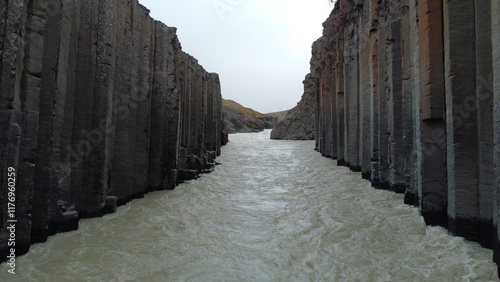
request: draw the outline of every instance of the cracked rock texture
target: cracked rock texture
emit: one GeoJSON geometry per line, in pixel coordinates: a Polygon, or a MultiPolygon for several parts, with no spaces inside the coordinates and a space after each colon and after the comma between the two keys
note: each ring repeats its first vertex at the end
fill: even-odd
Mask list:
{"type": "Polygon", "coordinates": [[[204,70],[193,57],[182,51],[175,29],[151,18],[147,9],[134,0],[18,0],[0,2],[0,195],[0,255],[4,261],[8,250],[8,220],[16,218],[16,256],[26,253],[32,243],[43,242],[53,233],[77,229],[79,218],[99,216],[115,211],[116,207],[151,190],[171,189],[184,180],[196,177],[199,173],[210,171],[226,139],[222,115],[222,100],[218,75],[204,70]],[[8,210],[9,198],[7,170],[14,169],[16,174],[15,214],[8,210]]]}
{"type": "Polygon", "coordinates": [[[316,147],[323,155],[336,159],[339,163],[359,172],[376,187],[405,193],[405,202],[418,207],[427,223],[446,227],[453,233],[494,249],[495,261],[500,262],[500,250],[498,242],[500,235],[500,105],[500,9],[500,0],[454,0],[450,1],[426,0],[338,0],[330,16],[324,23],[323,36],[314,43],[311,62],[311,76],[316,88],[316,147]]]}

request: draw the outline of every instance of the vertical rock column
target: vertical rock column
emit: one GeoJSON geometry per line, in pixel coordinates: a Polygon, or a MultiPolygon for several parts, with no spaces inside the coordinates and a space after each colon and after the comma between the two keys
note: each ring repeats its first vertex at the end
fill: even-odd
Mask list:
{"type": "Polygon", "coordinates": [[[401,23],[402,7],[400,1],[391,3],[387,21],[388,29],[388,36],[386,52],[387,54],[387,86],[386,90],[388,99],[388,119],[388,143],[389,149],[388,154],[389,170],[388,189],[401,193],[405,192],[404,169],[404,153],[403,132],[402,121],[403,123],[402,90],[402,77],[403,73],[402,68],[402,51],[401,28],[401,23]]]}
{"type": "Polygon", "coordinates": [[[188,153],[187,168],[197,172],[198,173],[202,170],[205,156],[203,145],[204,145],[204,121],[206,117],[205,104],[206,106],[206,75],[202,68],[198,63],[196,59],[190,56],[190,64],[193,71],[193,75],[191,83],[191,106],[189,110],[190,116],[190,122],[189,131],[191,134],[188,153]]]}
{"type": "Polygon", "coordinates": [[[220,135],[220,125],[218,122],[218,114],[217,110],[220,106],[221,101],[217,98],[221,90],[216,86],[219,79],[218,75],[214,73],[210,73],[207,77],[208,82],[207,103],[206,110],[207,108],[207,114],[205,124],[205,144],[204,146],[207,152],[207,164],[213,164],[215,159],[218,154],[217,148],[217,144],[221,144],[220,135]]]}
{"type": "Polygon", "coordinates": [[[345,29],[344,56],[344,81],[346,92],[344,96],[345,102],[345,123],[346,137],[345,159],[346,165],[355,171],[360,171],[360,124],[359,120],[360,116],[360,111],[359,68],[359,49],[360,45],[359,22],[359,16],[357,7],[351,1],[342,1],[341,4],[346,11],[347,21],[347,25],[345,29]]]}
{"type": "Polygon", "coordinates": [[[367,1],[363,6],[363,11],[360,20],[360,53],[359,69],[360,85],[360,123],[360,165],[363,179],[371,179],[371,126],[373,114],[372,111],[373,109],[371,101],[370,70],[370,38],[371,27],[370,10],[372,6],[372,1],[367,1]]]}
{"type": "MultiPolygon", "coordinates": [[[[334,155],[332,146],[333,142],[332,113],[333,109],[331,105],[332,99],[330,80],[329,79],[330,70],[321,65],[316,65],[315,75],[317,75],[318,87],[317,91],[319,96],[319,102],[321,106],[321,113],[320,111],[321,119],[321,150],[323,155],[327,157],[331,157],[334,155]]],[[[329,59],[328,52],[328,46],[325,44],[326,38],[315,42],[315,50],[317,54],[326,65],[329,59]]]]}
{"type": "Polygon", "coordinates": [[[346,112],[344,74],[344,45],[345,19],[339,14],[336,15],[335,27],[334,31],[337,35],[333,43],[334,44],[335,60],[334,64],[335,72],[335,85],[337,106],[336,113],[338,122],[334,130],[337,130],[337,145],[338,143],[337,152],[337,161],[338,165],[346,165],[346,112]]]}
{"type": "Polygon", "coordinates": [[[166,95],[166,131],[168,138],[165,140],[166,144],[166,162],[165,175],[163,181],[164,189],[174,189],[178,182],[179,154],[180,147],[181,129],[180,119],[182,111],[181,104],[181,97],[184,93],[179,90],[178,82],[177,84],[179,74],[177,71],[177,62],[182,55],[180,54],[181,50],[181,46],[175,33],[176,29],[173,29],[173,35],[170,42],[171,45],[168,49],[168,56],[173,57],[173,61],[170,62],[168,66],[167,73],[168,85],[166,95]]]}
{"type": "Polygon", "coordinates": [[[491,13],[491,0],[482,1],[476,0],[475,4],[476,64],[476,97],[478,125],[477,127],[478,133],[479,181],[479,220],[478,240],[484,247],[491,247],[493,233],[493,222],[494,174],[493,155],[494,145],[493,110],[492,106],[493,96],[492,46],[491,13]]]}
{"type": "Polygon", "coordinates": [[[494,189],[494,213],[493,215],[495,228],[494,237],[494,259],[499,267],[499,274],[500,272],[500,191],[500,1],[491,1],[491,21],[492,43],[493,43],[492,50],[492,63],[493,77],[492,81],[493,91],[493,110],[494,132],[494,166],[495,170],[494,189]]]}
{"type": "Polygon", "coordinates": [[[370,1],[369,28],[369,59],[368,57],[370,88],[370,106],[371,110],[370,125],[370,181],[374,187],[379,187],[380,183],[379,155],[380,151],[379,145],[380,141],[380,118],[379,97],[378,87],[379,83],[379,76],[378,67],[379,61],[378,57],[379,52],[378,43],[379,39],[378,35],[379,23],[378,7],[379,3],[375,0],[370,1]]]}
{"type": "MultiPolygon", "coordinates": [[[[91,144],[85,141],[85,135],[91,134],[92,109],[94,98],[94,91],[96,79],[96,73],[97,47],[95,43],[98,42],[97,33],[97,24],[95,20],[98,16],[98,12],[99,0],[92,0],[81,6],[80,13],[80,26],[78,38],[78,47],[73,51],[77,54],[76,61],[76,75],[77,79],[75,85],[73,120],[72,135],[71,146],[66,147],[67,155],[66,162],[71,168],[71,196],[80,217],[87,217],[87,202],[89,182],[84,175],[84,159],[90,148],[91,144]]],[[[107,126],[104,122],[104,127],[95,132],[102,135],[98,143],[104,142],[104,135],[107,131],[107,126]]]]}
{"type": "Polygon", "coordinates": [[[319,59],[321,56],[323,43],[322,45],[323,38],[321,38],[312,43],[312,57],[310,61],[310,66],[311,76],[315,83],[317,87],[316,96],[316,104],[317,108],[316,115],[315,135],[317,136],[316,141],[316,147],[325,157],[325,153],[326,148],[324,146],[325,144],[323,140],[324,138],[326,128],[324,126],[324,112],[325,108],[323,105],[324,101],[323,96],[324,92],[321,91],[320,84],[320,78],[321,68],[320,64],[321,59],[319,59]]]}
{"type": "Polygon", "coordinates": [[[378,178],[379,188],[387,189],[389,186],[390,169],[389,148],[389,131],[388,108],[390,107],[388,99],[387,83],[388,83],[386,42],[388,38],[387,23],[385,20],[387,16],[387,3],[382,2],[378,16],[380,21],[380,29],[378,30],[377,51],[377,64],[378,68],[376,70],[378,78],[377,88],[378,98],[378,104],[376,105],[379,115],[379,121],[378,126],[379,130],[378,141],[378,178]]]}
{"type": "Polygon", "coordinates": [[[413,87],[412,75],[417,72],[413,66],[413,53],[412,48],[414,45],[414,41],[412,38],[412,28],[411,13],[410,11],[411,7],[410,0],[406,0],[402,1],[401,40],[402,73],[401,75],[402,91],[402,121],[401,123],[403,135],[403,157],[397,156],[396,157],[401,158],[401,169],[404,179],[404,185],[405,199],[407,199],[406,195],[415,194],[412,188],[412,178],[415,176],[414,169],[415,156],[414,151],[414,124],[415,122],[413,110],[417,89],[413,87]]]}
{"type": "Polygon", "coordinates": [[[131,107],[137,107],[136,116],[135,143],[136,143],[134,156],[133,183],[133,192],[135,196],[148,191],[149,157],[150,116],[151,108],[151,97],[154,71],[153,70],[154,48],[155,44],[154,37],[154,21],[149,15],[149,10],[141,6],[138,10],[140,21],[140,26],[138,46],[138,89],[135,97],[131,96],[131,107]]]}
{"type": "Polygon", "coordinates": [[[163,183],[166,172],[166,140],[168,140],[167,133],[167,116],[166,94],[169,88],[168,72],[173,70],[174,66],[174,56],[173,47],[171,43],[175,34],[175,29],[167,27],[159,22],[155,22],[155,35],[154,68],[151,104],[150,129],[149,182],[150,190],[160,190],[164,188],[163,183]]]}
{"type": "Polygon", "coordinates": [[[329,138],[331,138],[331,143],[326,148],[330,151],[332,159],[338,159],[338,149],[339,135],[337,130],[338,122],[338,105],[336,73],[336,48],[335,44],[336,38],[335,32],[336,28],[334,24],[335,18],[329,17],[323,25],[324,27],[324,34],[327,36],[323,39],[324,43],[322,44],[324,56],[323,77],[324,81],[316,85],[315,80],[311,75],[307,75],[304,81],[303,80],[305,93],[312,91],[320,91],[319,87],[323,87],[324,85],[323,91],[325,91],[328,96],[329,105],[330,109],[329,113],[330,127],[324,130],[328,130],[329,138]]]}
{"type": "Polygon", "coordinates": [[[135,149],[135,129],[136,107],[131,106],[133,102],[132,95],[137,95],[138,63],[138,49],[140,32],[138,29],[139,20],[133,11],[137,9],[129,2],[120,0],[120,5],[115,5],[115,25],[116,31],[113,35],[116,43],[115,49],[116,55],[115,70],[112,79],[112,119],[115,126],[114,131],[112,151],[113,166],[109,169],[109,192],[116,196],[119,205],[126,203],[133,197],[133,156],[135,149]]]}
{"type": "Polygon", "coordinates": [[[179,54],[176,54],[176,68],[178,72],[178,83],[177,87],[182,94],[180,103],[181,111],[180,122],[181,130],[181,134],[179,148],[179,182],[183,181],[188,177],[183,175],[187,173],[186,163],[188,156],[188,149],[190,136],[189,127],[189,121],[190,117],[188,109],[189,109],[191,101],[190,100],[190,87],[192,71],[189,67],[188,55],[183,52],[179,50],[179,54]]]}
{"type": "MultiPolygon", "coordinates": [[[[422,184],[421,169],[421,165],[422,161],[420,151],[421,153],[421,144],[420,139],[421,133],[420,102],[419,87],[420,83],[419,54],[419,35],[418,28],[419,24],[418,17],[418,0],[408,0],[408,21],[409,40],[405,46],[405,52],[409,49],[408,53],[410,66],[409,72],[410,78],[408,82],[403,85],[404,88],[409,87],[412,91],[411,99],[412,101],[410,114],[412,121],[411,129],[412,133],[412,146],[409,152],[411,151],[410,160],[412,160],[412,167],[407,169],[410,174],[409,186],[406,189],[404,201],[405,203],[413,206],[420,207],[420,201],[422,193],[421,184],[422,184]]],[[[404,68],[404,72],[408,72],[408,68],[404,68]]]]}
{"type": "Polygon", "coordinates": [[[103,132],[103,141],[92,144],[86,135],[83,142],[87,145],[89,151],[84,159],[84,184],[88,183],[86,208],[87,216],[93,217],[102,215],[104,206],[106,212],[116,210],[116,197],[112,196],[108,198],[109,170],[112,165],[112,156],[116,126],[116,118],[114,114],[114,102],[113,97],[114,89],[117,54],[116,50],[117,46],[116,38],[115,21],[120,19],[117,16],[117,8],[121,6],[117,2],[117,0],[100,0],[98,6],[98,15],[96,61],[95,86],[94,85],[93,102],[91,111],[90,126],[90,132],[103,132]]]}
{"type": "MultiPolygon", "coordinates": [[[[331,73],[331,69],[326,67],[322,67],[318,72],[319,86],[318,92],[321,97],[322,113],[322,132],[323,154],[328,157],[332,157],[335,155],[333,151],[334,147],[333,146],[335,142],[333,140],[333,117],[332,119],[334,109],[332,103],[332,96],[331,73]]],[[[327,65],[331,65],[331,57],[328,46],[326,43],[327,39],[325,39],[318,42],[320,51],[321,60],[327,65]]]]}
{"type": "Polygon", "coordinates": [[[52,145],[51,166],[52,172],[51,187],[50,210],[50,234],[61,231],[62,232],[78,229],[78,216],[71,198],[71,166],[65,161],[68,154],[67,146],[71,146],[71,138],[74,118],[73,113],[74,109],[75,89],[76,75],[75,77],[76,59],[76,51],[78,37],[80,14],[80,1],[63,0],[60,6],[55,6],[53,1],[48,7],[51,15],[54,16],[59,12],[61,17],[60,39],[58,43],[56,75],[57,80],[54,95],[54,123],[52,137],[52,145]]]}
{"type": "Polygon", "coordinates": [[[435,225],[447,226],[446,218],[447,198],[446,148],[445,101],[443,54],[443,46],[442,5],[441,1],[426,0],[418,2],[418,56],[419,94],[419,120],[415,120],[420,123],[420,134],[417,138],[419,159],[416,164],[421,172],[417,177],[421,178],[417,187],[421,213],[428,224],[435,225]]]}
{"type": "MultiPolygon", "coordinates": [[[[16,217],[18,221],[16,231],[16,255],[22,254],[28,251],[30,243],[30,233],[31,223],[29,215],[31,210],[30,201],[33,189],[32,177],[24,179],[20,173],[21,166],[27,166],[31,168],[31,175],[33,175],[33,159],[24,164],[21,150],[22,138],[22,126],[27,124],[21,91],[21,86],[25,68],[24,64],[25,50],[21,43],[26,35],[26,29],[28,13],[28,1],[8,1],[0,5],[0,128],[0,177],[0,204],[1,208],[0,215],[0,253],[2,260],[6,259],[10,248],[7,244],[10,233],[7,228],[9,219],[8,207],[9,199],[8,195],[9,179],[8,171],[11,167],[16,173],[16,217]],[[19,189],[24,184],[28,185],[26,189],[19,189]],[[23,179],[27,182],[22,183],[23,179]]],[[[39,71],[32,81],[35,85],[39,80],[40,71],[37,65],[34,69],[39,71]]]]}
{"type": "Polygon", "coordinates": [[[53,173],[51,164],[52,148],[52,141],[55,118],[54,106],[56,86],[57,55],[60,41],[61,21],[61,13],[52,14],[50,8],[53,5],[58,8],[62,6],[60,1],[36,1],[32,3],[30,14],[31,18],[30,22],[32,27],[41,21],[45,25],[38,25],[37,35],[43,37],[41,47],[37,52],[41,52],[41,68],[39,100],[38,109],[38,122],[35,166],[34,173],[34,188],[32,208],[32,215],[31,242],[44,242],[53,231],[49,229],[51,206],[57,198],[56,191],[51,184],[53,173]]]}
{"type": "Polygon", "coordinates": [[[449,228],[451,232],[469,239],[477,240],[478,232],[477,220],[478,216],[478,189],[479,173],[478,169],[479,159],[477,132],[477,109],[475,93],[476,88],[475,79],[476,58],[475,53],[475,24],[474,1],[459,0],[457,1],[444,1],[443,6],[444,23],[445,77],[446,94],[447,160],[448,192],[448,208],[449,228]]]}
{"type": "Polygon", "coordinates": [[[387,32],[386,49],[386,80],[385,94],[387,101],[386,108],[387,112],[381,114],[387,115],[387,144],[388,146],[386,159],[388,164],[387,171],[384,175],[387,175],[386,182],[383,188],[398,192],[404,192],[403,161],[403,146],[402,111],[402,74],[401,39],[401,3],[397,1],[389,3],[387,18],[385,23],[387,32]]]}

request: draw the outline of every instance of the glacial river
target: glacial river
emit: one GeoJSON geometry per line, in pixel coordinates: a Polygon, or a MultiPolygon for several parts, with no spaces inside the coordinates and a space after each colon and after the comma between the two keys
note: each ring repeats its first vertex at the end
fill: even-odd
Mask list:
{"type": "Polygon", "coordinates": [[[492,260],[492,251],[458,237],[449,236],[446,230],[438,227],[427,227],[416,209],[403,204],[403,196],[390,192],[372,189],[368,181],[362,180],[360,174],[352,172],[315,152],[313,141],[283,141],[269,140],[269,131],[256,134],[238,134],[230,136],[230,143],[224,147],[216,171],[181,185],[172,191],[153,192],[120,208],[116,213],[100,218],[81,220],[79,230],[50,237],[47,243],[34,245],[28,255],[17,258],[17,275],[8,274],[6,264],[0,266],[0,281],[498,281],[496,267],[492,260]]]}

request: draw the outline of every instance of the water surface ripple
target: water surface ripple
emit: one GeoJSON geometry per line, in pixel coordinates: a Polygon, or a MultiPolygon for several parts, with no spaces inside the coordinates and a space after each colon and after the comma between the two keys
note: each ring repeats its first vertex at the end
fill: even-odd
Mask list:
{"type": "Polygon", "coordinates": [[[458,237],[449,236],[446,230],[436,227],[427,227],[415,208],[403,204],[403,196],[390,192],[372,189],[368,181],[361,179],[361,175],[335,165],[335,161],[323,157],[313,150],[314,141],[283,141],[269,140],[269,131],[256,134],[238,134],[230,136],[230,142],[224,149],[215,172],[181,185],[174,190],[151,193],[120,208],[116,213],[100,218],[82,220],[78,231],[52,236],[47,243],[34,245],[29,254],[17,259],[17,276],[8,275],[6,264],[1,265],[0,281],[497,281],[496,265],[492,261],[492,251],[458,237]]]}

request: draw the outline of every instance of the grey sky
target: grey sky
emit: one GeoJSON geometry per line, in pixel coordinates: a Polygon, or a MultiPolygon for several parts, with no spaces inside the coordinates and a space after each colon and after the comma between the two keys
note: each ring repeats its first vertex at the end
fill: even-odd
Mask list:
{"type": "Polygon", "coordinates": [[[321,36],[323,23],[331,11],[328,0],[180,0],[138,0],[151,10],[151,16],[170,26],[177,27],[177,33],[184,51],[194,56],[207,71],[219,73],[223,98],[234,100],[245,106],[264,113],[291,109],[299,101],[303,91],[302,80],[309,71],[310,50],[312,42],[321,36]]]}

